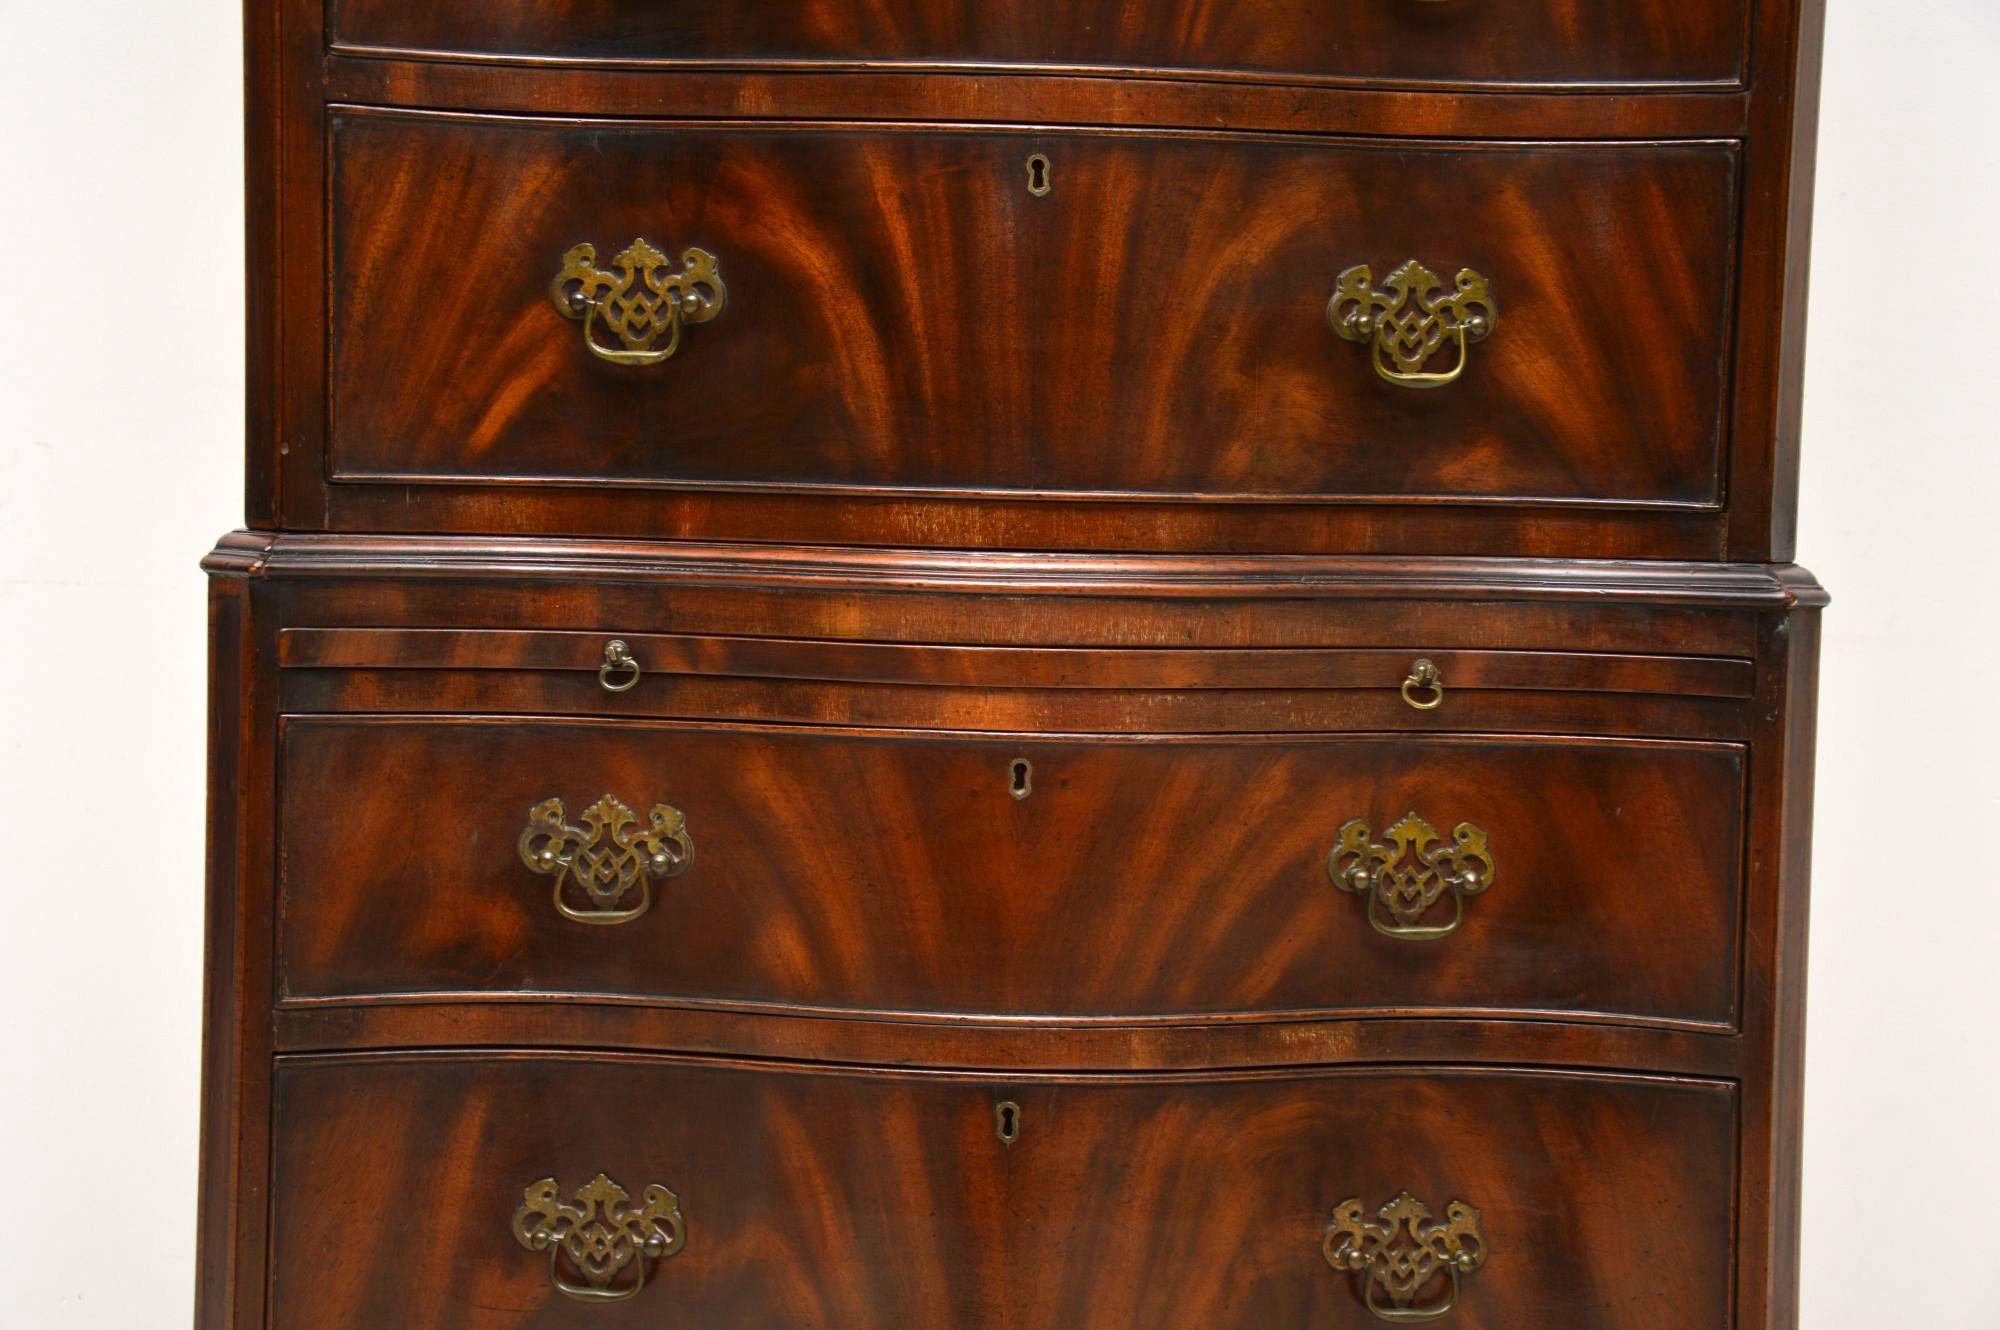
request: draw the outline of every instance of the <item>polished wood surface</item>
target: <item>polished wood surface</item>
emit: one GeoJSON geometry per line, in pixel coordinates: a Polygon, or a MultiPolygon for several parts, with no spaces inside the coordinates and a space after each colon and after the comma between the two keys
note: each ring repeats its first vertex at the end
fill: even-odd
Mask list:
{"type": "Polygon", "coordinates": [[[1084,3],[254,0],[246,9],[249,252],[246,525],[212,552],[209,914],[198,1330],[479,1330],[663,1324],[1207,1330],[1381,1325],[1320,1241],[1339,1202],[1477,1205],[1491,1250],[1442,1324],[1481,1330],[1797,1330],[1800,1092],[1819,586],[1792,562],[1821,0],[1396,0],[1084,3]],[[509,1231],[525,1186],[554,1175],[571,1191],[597,1174],[678,1190],[690,1237],[633,1302],[584,1308],[509,1231]],[[651,370],[596,361],[547,293],[563,252],[587,241],[606,259],[634,238],[718,255],[730,304],[651,370]],[[1324,314],[1340,272],[1412,260],[1485,274],[1501,313],[1456,383],[1428,393],[1385,384],[1324,314]],[[695,859],[625,925],[567,921],[517,844],[534,804],[560,797],[572,823],[598,795],[685,812],[695,859]],[[1324,863],[1343,823],[1482,827],[1498,871],[1443,940],[1386,938],[1324,863]],[[1418,711],[1399,689],[1420,656],[1443,672],[1441,705],[1418,711]],[[612,638],[642,667],[625,693],[597,677],[612,638]],[[1049,192],[1029,192],[1028,154],[1047,157],[1049,192]]]}
{"type": "MultiPolygon", "coordinates": [[[[1245,1123],[1318,1121],[1344,1103],[1407,1128],[1412,1111],[1479,1171],[1534,1196],[1530,1217],[1581,1250],[1584,1216],[1621,1251],[1658,1252],[1651,1219],[1597,1209],[1592,1183],[1655,1151],[1694,1181],[1679,1208],[1717,1234],[1746,1206],[1733,1278],[1726,1235],[1690,1260],[1675,1300],[1603,1292],[1616,1257],[1534,1268],[1528,1291],[1479,1271],[1458,1321],[1507,1328],[1546,1324],[1566,1286],[1587,1326],[1783,1325],[1791,1239],[1769,1231],[1796,1175],[1796,1096],[1775,1086],[1781,986],[1771,939],[1797,937],[1802,814],[1785,793],[1811,729],[1792,701],[1808,683],[1818,589],[1796,570],[1347,561],[1261,563],[739,550],[269,536],[228,541],[212,562],[245,673],[243,789],[224,873],[230,1074],[211,1073],[218,1243],[237,1244],[206,1299],[204,1329],[259,1326],[265,1188],[278,1263],[272,1330],[369,1323],[411,1278],[377,1242],[312,1296],[297,1252],[327,1252],[338,1189],[377,1194],[424,1140],[418,1187],[456,1196],[497,1143],[556,1120],[497,1085],[520,1058],[570,1068],[572,1047],[959,1070],[978,1101],[860,1097],[892,1122],[868,1155],[876,1188],[952,1170],[953,1121],[991,1126],[992,1099],[1010,1094],[1053,1139],[999,1146],[1012,1159],[1146,1139],[1177,1188],[1267,1196],[1323,1150],[1283,1146],[1210,1170],[1245,1123]],[[1557,809],[1635,850],[1623,872],[1559,835],[1523,842],[1454,938],[1401,953],[1326,881],[1309,825],[1324,792],[1396,784],[1397,812],[1447,789],[1497,824],[1557,809]],[[1318,730],[1296,699],[1322,694],[1382,702],[1363,733],[1153,740],[1029,731],[991,736],[655,721],[603,692],[579,651],[605,620],[702,631],[632,636],[669,665],[632,693],[671,713],[704,704],[684,687],[896,690],[933,717],[959,706],[1057,718],[1059,698],[1101,698],[1133,726],[1148,714],[1185,726],[1205,696],[1318,730]],[[526,802],[558,793],[575,804],[615,786],[634,802],[673,798],[694,817],[697,865],[627,929],[555,928],[545,880],[520,869],[513,843],[526,802]],[[1519,666],[1489,643],[1590,642],[1593,652],[1525,653],[1544,691],[1465,688],[1433,719],[1382,686],[1338,687],[1343,662],[1401,658],[1370,626],[1434,618],[1451,629],[1467,664],[1519,666]],[[1709,1083],[1698,1120],[1643,1097],[1612,1136],[1594,1134],[1603,1110],[1528,1067],[1622,1068],[1626,1084],[1709,1083]],[[970,995],[998,976],[1022,1001],[912,1001],[901,1014],[814,1006],[832,985],[970,995]],[[1387,1006],[1259,1008],[1239,995],[1329,981],[1387,1006]],[[381,1087],[369,1053],[437,1047],[454,1070],[381,1087]],[[1515,1004],[1451,1013],[1422,997],[1440,978],[1515,1004]],[[1339,1093],[1250,1092],[1236,1069],[1260,1065],[1339,1093]],[[1060,1071],[1103,1088],[1087,1113],[1038,1096],[1060,1071]],[[1454,1085],[1519,1075],[1526,1097],[1475,1106],[1454,1085]],[[1213,1106],[1190,1118],[1175,1069],[1217,1074],[1213,1106]],[[979,646],[1007,636],[1057,639],[1088,623],[1095,649],[979,646]],[[1597,689],[1679,679],[1721,695],[1681,698],[1597,689]],[[503,715],[461,711],[460,684],[481,678],[503,715]],[[1007,764],[1025,752],[1036,762],[1030,798],[1007,793],[1007,764]],[[1686,739],[1583,738],[1595,724],[1661,735],[1675,715],[1686,739]],[[366,714],[392,679],[422,715],[366,714]],[[512,786],[574,770],[589,763],[577,791],[512,786]],[[1151,649],[1190,612],[1197,648],[1151,649]],[[1351,1082],[1393,1079],[1400,1118],[1351,1082]],[[928,894],[923,865],[957,857],[966,865],[928,894]],[[1268,887],[1288,862],[1307,886],[1301,901],[1268,887]],[[261,1107],[272,1054],[282,1049],[276,1116],[261,1107]],[[624,789],[656,773],[685,779],[688,792],[624,789]],[[736,943],[705,951],[716,919],[735,919],[736,943]],[[838,809],[873,797],[868,822],[843,825],[838,809]],[[1639,889],[1639,862],[1684,865],[1639,889]],[[1205,931],[1200,908],[1214,901],[1231,924],[1205,931]],[[830,635],[797,639],[795,608],[830,635]],[[1368,647],[1245,647],[1287,639],[1368,647]],[[708,968],[708,996],[673,981],[708,968]],[[913,642],[873,646],[891,621],[913,642]],[[774,982],[745,999],[744,974],[774,982]]],[[[1102,1194],[1084,1209],[1013,1206],[1007,1221],[1045,1275],[1092,1251],[1090,1282],[967,1265],[900,1303],[862,1255],[850,1296],[898,1317],[1020,1305],[1025,1324],[1122,1325],[1141,1308],[1166,1197],[1128,1173],[1063,1173],[1054,1192],[1102,1194]]],[[[507,1244],[505,1199],[487,1206],[503,1261],[449,1227],[418,1242],[422,1280],[501,1280],[489,1300],[438,1293],[414,1311],[417,1325],[564,1324],[539,1259],[507,1244]]],[[[747,1196],[741,1223],[765,1235],[828,1211],[772,1205],[768,1183],[799,1151],[770,1143],[767,1103],[827,1104],[814,1084],[737,1103],[710,1158],[747,1196]]],[[[1350,1281],[1319,1263],[1298,1287],[1268,1279],[1269,1229],[1241,1229],[1262,1293],[1244,1327],[1301,1309],[1307,1323],[1369,1322],[1350,1281]]],[[[745,1308],[769,1280],[702,1274],[693,1297],[745,1308]]],[[[548,1127],[519,1149],[577,1150],[605,1138],[548,1127]]],[[[1319,1226],[1293,1204],[1286,1231],[1314,1244],[1319,1226]]],[[[1327,1139],[1372,1139],[1345,1115],[1327,1139]]],[[[923,1242],[954,1241],[932,1208],[923,1242]]],[[[686,1104],[688,1095],[640,1090],[636,1101],[686,1104]]]]}
{"type": "MultiPolygon", "coordinates": [[[[253,283],[251,517],[299,529],[399,532],[588,533],[646,538],[790,539],[919,547],[1344,551],[1496,556],[1782,559],[1791,557],[1809,201],[1810,178],[1820,0],[1778,0],[1752,9],[1743,86],[1629,94],[1588,88],[1359,82],[1292,84],[1199,77],[1074,77],[1055,71],[990,76],[891,64],[837,71],[810,63],[760,66],[415,58],[372,47],[364,56],[330,43],[318,0],[271,0],[253,16],[252,147],[252,253],[268,282],[253,283]],[[1738,148],[1733,317],[1720,355],[1725,427],[1711,507],[1578,508],[1545,504],[1504,510],[1423,503],[1172,502],[1150,497],[1051,503],[979,492],[929,490],[909,498],[848,492],[527,485],[346,475],[328,447],[330,297],[327,129],[333,120],[364,107],[533,113],[556,121],[618,117],[732,118],[781,123],[822,120],[1306,132],[1436,140],[1511,138],[1575,146],[1592,139],[1725,142],[1738,148]]],[[[1480,22],[1481,6],[1409,2],[1395,21],[1480,22]]],[[[1671,270],[1682,261],[1655,247],[1633,261],[1671,270]]],[[[1676,44],[1650,25],[1641,41],[1676,44]]]]}
{"type": "MultiPolygon", "coordinates": [[[[1567,740],[1524,742],[1388,737],[1077,741],[514,721],[424,722],[359,717],[290,721],[283,744],[281,995],[296,999],[424,992],[592,992],[690,1001],[882,1011],[1091,1017],[1311,1010],[1547,1010],[1729,1027],[1734,1016],[1743,754],[1730,746],[1567,740]],[[559,796],[573,817],[606,792],[640,812],[659,802],[682,810],[697,849],[689,873],[655,885],[650,913],[616,929],[579,925],[556,913],[549,880],[525,869],[514,845],[532,807],[559,796]],[[1325,864],[1342,824],[1366,819],[1378,834],[1412,811],[1448,836],[1463,821],[1490,834],[1498,883],[1465,903],[1460,932],[1432,943],[1386,938],[1370,927],[1365,900],[1334,888],[1325,864]]],[[[1423,921],[1449,923],[1448,895],[1423,921]]]]}
{"type": "Polygon", "coordinates": [[[408,5],[389,0],[335,0],[329,7],[333,50],[632,64],[784,64],[1064,67],[1404,83],[1476,84],[1733,83],[1741,77],[1750,0],[1631,0],[1612,8],[1586,0],[1522,0],[1505,6],[1468,0],[1359,0],[1338,4],[1285,0],[1221,9],[1192,0],[1131,4],[1100,0],[1022,0],[999,6],[968,0],[830,0],[803,6],[792,0],[708,0],[663,6],[628,0],[502,0],[476,5],[408,5]]]}
{"type": "Polygon", "coordinates": [[[1355,1277],[1329,1267],[1320,1240],[1336,1206],[1358,1196],[1373,1210],[1407,1189],[1441,1215],[1452,1200],[1476,1205],[1491,1249],[1449,1324],[1487,1329],[1559,1325],[1568,1330],[1721,1330],[1728,1326],[1734,1093],[1717,1081],[1449,1069],[1172,1078],[992,1078],[743,1066],[658,1058],[397,1056],[283,1060],[278,1073],[275,1184],[287,1201],[274,1233],[273,1330],[341,1330],[391,1323],[413,1330],[490,1330],[599,1324],[1068,1330],[1072,1327],[1370,1326],[1355,1277]],[[632,1190],[656,1183],[673,1189],[686,1220],[686,1246],[653,1266],[644,1291],[627,1303],[583,1309],[551,1289],[548,1258],[518,1246],[508,1224],[526,1186],[548,1176],[573,1189],[602,1171],[632,1190]],[[1020,1105],[1020,1136],[1010,1147],[997,1138],[995,1108],[1002,1099],[1020,1105]]]}
{"type": "Polygon", "coordinates": [[[335,479],[431,478],[738,486],[899,494],[1110,495],[1288,501],[1523,499],[1700,507],[1718,503],[1737,161],[1729,144],[1412,146],[1225,137],[580,124],[340,113],[333,123],[331,462],[335,479]],[[593,240],[603,264],[635,235],[676,254],[694,244],[718,255],[729,301],[716,321],[689,330],[674,360],[644,369],[599,362],[549,299],[549,283],[570,246],[593,240]],[[1450,275],[1467,266],[1491,278],[1501,314],[1458,384],[1428,393],[1386,384],[1326,322],[1335,273],[1367,263],[1380,280],[1411,257],[1450,275]],[[1029,154],[1049,159],[1051,193],[1029,193],[1029,154]]]}
{"type": "MultiPolygon", "coordinates": [[[[790,638],[703,636],[624,631],[616,635],[643,678],[644,673],[948,686],[1103,689],[1377,689],[1404,676],[1414,655],[1432,659],[1457,690],[1587,691],[1749,697],[1754,680],[1754,662],[1742,658],[1502,650],[1429,651],[1422,648],[1321,649],[1271,648],[1208,650],[1191,647],[1125,650],[835,642],[790,638]]],[[[279,639],[280,663],[287,668],[601,672],[607,640],[602,633],[563,631],[302,628],[284,630],[279,639]]]]}

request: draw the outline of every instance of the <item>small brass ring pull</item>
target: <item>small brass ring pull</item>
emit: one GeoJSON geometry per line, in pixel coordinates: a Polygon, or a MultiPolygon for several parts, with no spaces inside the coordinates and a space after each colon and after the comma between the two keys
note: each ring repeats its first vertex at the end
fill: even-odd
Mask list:
{"type": "Polygon", "coordinates": [[[1454,828],[1448,845],[1430,823],[1412,812],[1386,830],[1383,842],[1376,841],[1368,822],[1356,819],[1342,826],[1327,859],[1327,872],[1336,888],[1366,898],[1370,925],[1384,936],[1410,941],[1436,941],[1457,932],[1463,921],[1465,899],[1490,889],[1498,872],[1485,830],[1464,821],[1454,828]],[[1443,923],[1425,922],[1447,894],[1452,898],[1451,916],[1443,923]]]}
{"type": "Polygon", "coordinates": [[[1415,661],[1408,676],[1401,685],[1401,694],[1404,701],[1414,709],[1428,711],[1438,709],[1444,699],[1445,689],[1439,669],[1431,660],[1426,658],[1415,661]]]}
{"type": "Polygon", "coordinates": [[[1362,1300],[1377,1319],[1400,1324],[1438,1321],[1456,1309],[1461,1295],[1461,1277],[1479,1271],[1488,1255],[1479,1211],[1460,1200],[1449,1203],[1444,1221],[1434,1220],[1429,1208],[1404,1191],[1368,1219],[1358,1197],[1341,1203],[1323,1238],[1322,1253],[1333,1269],[1362,1275],[1362,1300]],[[1441,1277],[1448,1281],[1448,1294],[1442,1301],[1424,1302],[1441,1277]]]}
{"type": "Polygon", "coordinates": [[[1370,267],[1362,264],[1339,274],[1336,290],[1327,307],[1327,317],[1337,336],[1370,347],[1376,373],[1387,382],[1412,389],[1437,389],[1458,381],[1467,367],[1469,345],[1491,335],[1499,315],[1486,277],[1467,267],[1459,271],[1449,294],[1436,274],[1412,258],[1389,275],[1380,291],[1375,288],[1370,267]],[[1432,371],[1426,369],[1448,342],[1456,347],[1450,370],[1432,371]]]}
{"type": "Polygon", "coordinates": [[[614,364],[638,366],[657,364],[673,357],[680,348],[684,328],[716,319],[728,300],[715,255],[694,246],[684,250],[678,271],[665,254],[642,238],[633,240],[604,270],[597,267],[597,251],[591,243],[578,244],[566,252],[550,288],[551,300],[566,317],[583,322],[582,341],[594,356],[614,364]]]}
{"type": "Polygon", "coordinates": [[[615,639],[607,642],[598,675],[601,686],[608,692],[615,693],[627,692],[636,686],[642,676],[642,670],[623,640],[615,639]]]}
{"type": "Polygon", "coordinates": [[[643,827],[633,810],[607,793],[581,814],[582,828],[567,824],[563,801],[552,797],[529,810],[528,823],[518,839],[518,856],[532,872],[554,878],[553,902],[560,915],[574,922],[593,925],[616,925],[632,922],[646,913],[652,902],[651,882],[679,876],[690,869],[695,849],[682,812],[665,804],[654,804],[643,827]]]}
{"type": "Polygon", "coordinates": [[[628,1192],[601,1173],[564,1202],[556,1179],[548,1177],[528,1186],[511,1224],[517,1241],[530,1251],[549,1253],[551,1282],[565,1296],[582,1302],[621,1302],[637,1296],[645,1287],[648,1264],[676,1254],[685,1243],[685,1227],[675,1193],[660,1185],[646,1187],[640,1205],[632,1206],[628,1192]]]}

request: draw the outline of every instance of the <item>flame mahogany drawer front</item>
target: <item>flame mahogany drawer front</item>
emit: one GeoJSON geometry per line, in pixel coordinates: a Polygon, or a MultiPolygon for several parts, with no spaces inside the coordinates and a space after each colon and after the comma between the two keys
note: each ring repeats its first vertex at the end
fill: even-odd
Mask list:
{"type": "Polygon", "coordinates": [[[406,995],[590,994],[764,1009],[1129,1019],[1257,1013],[1546,1012],[1630,1022],[1729,1028],[1735,1020],[1746,749],[1734,743],[1432,734],[1045,737],[672,722],[332,715],[289,717],[281,741],[280,989],[290,1002],[406,995]]]}
{"type": "MultiPolygon", "coordinates": [[[[1520,520],[1504,501],[1714,516],[1721,505],[1740,149],[1729,142],[1422,143],[1197,133],[541,120],[337,109],[332,117],[329,477],[336,483],[482,486],[643,486],[894,498],[1167,500],[1321,505],[1417,502],[1482,506],[1494,524],[1520,520]]],[[[408,22],[454,21],[472,10],[398,5],[408,22]]],[[[1609,27],[1648,28],[1627,6],[1595,6],[1609,27]]],[[[1329,19],[1367,7],[1330,3],[1329,19]]]]}
{"type": "Polygon", "coordinates": [[[1009,0],[899,0],[889,3],[836,0],[804,6],[795,0],[711,0],[666,4],[643,0],[487,0],[478,4],[414,4],[404,0],[330,0],[329,23],[334,50],[366,53],[402,52],[586,62],[644,63],[1078,67],[1303,79],[1458,84],[1736,83],[1741,77],[1750,0],[1337,0],[1260,0],[1258,4],[1218,6],[1198,0],[1009,0]]]}
{"type": "Polygon", "coordinates": [[[1469,1330],[1724,1330],[1729,1325],[1736,1095],[1725,1082],[1625,1076],[1433,1068],[1179,1077],[993,1078],[607,1056],[415,1055],[281,1060],[275,1090],[272,1329],[552,1330],[579,1325],[1009,1330],[1126,1326],[1366,1327],[1381,1313],[1434,1314],[1469,1330]]]}

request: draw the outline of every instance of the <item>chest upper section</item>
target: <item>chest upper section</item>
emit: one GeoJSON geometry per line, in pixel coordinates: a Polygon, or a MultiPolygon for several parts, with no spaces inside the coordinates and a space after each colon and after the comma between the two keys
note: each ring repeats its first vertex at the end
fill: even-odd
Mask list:
{"type": "Polygon", "coordinates": [[[252,517],[295,529],[606,535],[996,548],[1758,559],[1789,552],[1803,219],[1792,192],[1813,36],[1793,1],[1365,0],[1216,7],[1196,4],[649,4],[634,0],[503,0],[487,5],[279,0],[252,35],[274,51],[268,100],[254,90],[252,517]]]}

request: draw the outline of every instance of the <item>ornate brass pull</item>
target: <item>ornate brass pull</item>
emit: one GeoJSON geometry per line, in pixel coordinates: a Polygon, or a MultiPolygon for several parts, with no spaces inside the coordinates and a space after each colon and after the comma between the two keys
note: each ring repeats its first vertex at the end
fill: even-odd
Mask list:
{"type": "Polygon", "coordinates": [[[652,806],[646,828],[640,827],[634,811],[607,793],[582,813],[583,828],[566,825],[563,801],[551,798],[533,807],[518,843],[520,858],[533,872],[554,877],[553,901],[560,914],[574,922],[596,925],[619,925],[640,918],[651,906],[651,882],[679,876],[691,866],[694,848],[681,811],[663,804],[652,806]],[[636,891],[637,904],[626,904],[636,891]],[[573,896],[583,901],[582,907],[572,903],[573,896]]]}
{"type": "Polygon", "coordinates": [[[549,1252],[551,1280],[559,1291],[570,1298],[592,1302],[616,1302],[635,1297],[645,1286],[648,1263],[677,1253],[685,1242],[685,1227],[675,1193],[660,1185],[646,1187],[641,1207],[630,1207],[628,1193],[602,1173],[572,1195],[576,1205],[563,1202],[555,1178],[545,1178],[524,1189],[524,1201],[513,1217],[514,1236],[526,1249],[549,1252]],[[565,1265],[580,1281],[565,1275],[565,1265]]]}
{"type": "Polygon", "coordinates": [[[1388,382],[1414,389],[1435,389],[1454,382],[1465,372],[1469,343],[1485,340],[1497,323],[1497,309],[1486,278],[1468,267],[1457,274],[1454,291],[1447,295],[1438,276],[1412,258],[1389,275],[1381,292],[1374,288],[1371,269],[1364,264],[1341,273],[1326,312],[1333,330],[1344,339],[1370,346],[1376,373],[1388,382]],[[1448,340],[1456,342],[1456,360],[1449,372],[1425,372],[1425,368],[1448,340]]]}
{"type": "Polygon", "coordinates": [[[1412,812],[1385,831],[1386,843],[1375,842],[1368,822],[1359,819],[1343,824],[1327,861],[1327,873],[1338,888],[1368,898],[1368,919],[1376,931],[1393,938],[1422,941],[1440,939],[1454,933],[1462,923],[1465,897],[1481,894],[1492,885],[1498,871],[1483,829],[1462,822],[1453,829],[1451,843],[1446,846],[1433,826],[1412,812]],[[1428,926],[1422,922],[1447,892],[1453,900],[1449,923],[1428,926]]]}
{"type": "Polygon", "coordinates": [[[601,685],[608,693],[623,693],[635,687],[642,675],[642,670],[624,641],[615,639],[606,643],[598,677],[601,685]]]}
{"type": "Polygon", "coordinates": [[[678,351],[684,327],[708,322],[721,314],[727,299],[714,254],[691,246],[682,254],[682,268],[675,272],[665,254],[640,237],[613,259],[611,270],[598,269],[596,247],[583,242],[564,254],[560,271],[551,284],[551,296],[557,308],[569,318],[583,321],[582,338],[593,355],[619,365],[648,365],[666,361],[678,351]],[[609,347],[595,331],[601,324],[619,343],[609,347]]]}
{"type": "Polygon", "coordinates": [[[1430,659],[1417,659],[1401,687],[1402,698],[1413,708],[1426,711],[1437,709],[1443,701],[1445,690],[1439,668],[1430,659]]]}
{"type": "Polygon", "coordinates": [[[1367,1219],[1360,1199],[1344,1201],[1322,1238],[1324,1258],[1337,1270],[1362,1274],[1363,1300],[1377,1319],[1399,1323],[1435,1321],[1449,1314],[1459,1304],[1461,1276],[1480,1270],[1488,1255],[1478,1210],[1460,1200],[1448,1204],[1445,1221],[1434,1221],[1429,1209],[1405,1191],[1380,1209],[1376,1219],[1367,1219]],[[1449,1294],[1441,1304],[1419,1305],[1419,1299],[1442,1275],[1448,1277],[1449,1294]]]}

